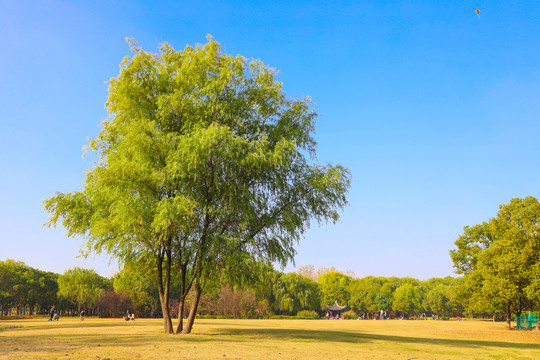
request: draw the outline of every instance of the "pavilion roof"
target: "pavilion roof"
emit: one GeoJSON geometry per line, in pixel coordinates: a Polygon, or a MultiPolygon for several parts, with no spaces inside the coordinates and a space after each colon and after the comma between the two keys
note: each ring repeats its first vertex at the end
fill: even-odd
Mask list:
{"type": "Polygon", "coordinates": [[[345,309],[347,305],[342,306],[338,305],[337,300],[336,300],[334,304],[331,306],[326,305],[326,307],[328,310],[337,311],[341,311],[345,309]]]}

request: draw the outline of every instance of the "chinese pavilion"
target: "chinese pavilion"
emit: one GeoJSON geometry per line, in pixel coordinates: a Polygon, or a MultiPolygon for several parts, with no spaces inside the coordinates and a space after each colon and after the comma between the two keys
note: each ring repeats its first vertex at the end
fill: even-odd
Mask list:
{"type": "Polygon", "coordinates": [[[341,312],[345,309],[347,305],[342,306],[338,305],[337,300],[336,300],[334,304],[331,306],[326,305],[327,310],[330,311],[330,312],[332,316],[336,316],[335,313],[338,316],[341,316],[341,312]]]}

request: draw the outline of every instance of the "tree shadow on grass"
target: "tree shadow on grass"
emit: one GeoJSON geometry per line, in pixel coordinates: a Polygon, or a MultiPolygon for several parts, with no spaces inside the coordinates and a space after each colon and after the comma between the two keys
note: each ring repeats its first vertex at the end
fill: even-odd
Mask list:
{"type": "Polygon", "coordinates": [[[11,330],[10,336],[5,338],[8,351],[17,346],[21,350],[27,346],[46,353],[56,353],[64,351],[71,351],[86,347],[91,347],[97,350],[100,346],[129,348],[139,346],[152,347],[157,344],[161,347],[176,347],[185,344],[194,345],[208,343],[247,343],[260,341],[292,341],[318,344],[322,342],[348,344],[366,344],[377,341],[385,341],[406,344],[433,345],[466,348],[497,348],[513,350],[540,350],[540,345],[494,341],[451,339],[439,339],[428,337],[419,337],[373,334],[356,331],[332,330],[318,330],[277,328],[264,328],[259,325],[251,327],[223,327],[223,323],[215,324],[200,333],[195,329],[193,335],[168,335],[162,333],[155,327],[156,323],[135,323],[129,324],[120,322],[103,324],[95,323],[65,323],[57,328],[103,328],[103,332],[93,333],[59,334],[48,324],[11,330]],[[150,326],[156,329],[134,334],[124,334],[116,333],[115,329],[124,326],[150,326]],[[51,330],[46,333],[36,336],[29,337],[25,331],[37,328],[46,328],[51,330]]]}
{"type": "Polygon", "coordinates": [[[247,328],[238,329],[222,328],[215,331],[211,335],[246,337],[255,339],[260,338],[290,341],[319,342],[356,343],[366,343],[374,341],[386,341],[411,344],[422,344],[439,345],[465,348],[496,347],[510,349],[527,349],[540,350],[540,345],[534,344],[476,340],[448,339],[444,339],[388,335],[363,333],[352,331],[327,330],[329,331],[294,329],[275,329],[261,328],[245,329],[247,328]]]}
{"type": "Polygon", "coordinates": [[[123,319],[119,319],[118,322],[113,323],[109,322],[105,323],[86,321],[74,322],[44,322],[38,325],[34,324],[30,326],[25,326],[24,322],[19,323],[17,324],[24,326],[21,328],[17,331],[49,330],[48,329],[61,329],[92,328],[101,328],[106,329],[122,327],[137,326],[142,326],[155,327],[157,323],[141,322],[127,322],[123,319]]]}

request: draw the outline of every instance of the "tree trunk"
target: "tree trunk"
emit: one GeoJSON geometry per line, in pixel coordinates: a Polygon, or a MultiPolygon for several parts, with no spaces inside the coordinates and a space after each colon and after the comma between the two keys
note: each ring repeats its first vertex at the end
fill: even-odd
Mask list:
{"type": "Polygon", "coordinates": [[[173,332],[172,321],[170,315],[169,308],[168,310],[169,305],[169,301],[168,296],[166,296],[160,292],[159,297],[160,295],[160,301],[162,309],[164,324],[164,332],[171,334],[175,332],[173,332]]]}
{"type": "Polygon", "coordinates": [[[171,319],[169,308],[169,300],[170,278],[170,257],[168,257],[165,266],[165,285],[163,282],[163,266],[164,256],[159,255],[157,259],[157,263],[158,289],[161,306],[163,315],[164,325],[164,329],[165,333],[173,334],[174,332],[171,319]]]}
{"type": "Polygon", "coordinates": [[[186,298],[185,294],[183,294],[180,299],[179,303],[178,318],[178,322],[177,326],[176,333],[181,333],[183,330],[183,324],[184,310],[185,298],[186,298]]]}
{"type": "Polygon", "coordinates": [[[510,328],[511,330],[511,318],[510,303],[506,303],[506,318],[509,330],[510,328]]]}
{"type": "Polygon", "coordinates": [[[181,290],[179,302],[178,321],[176,332],[177,334],[183,332],[183,324],[184,310],[185,300],[189,291],[191,287],[186,284],[187,266],[180,264],[181,272],[181,281],[180,288],[181,290]]]}
{"type": "Polygon", "coordinates": [[[185,328],[183,329],[181,333],[184,334],[188,334],[191,332],[196,315],[196,313],[201,295],[202,293],[202,288],[200,287],[198,282],[194,283],[194,288],[195,294],[194,298],[186,324],[185,328]]]}

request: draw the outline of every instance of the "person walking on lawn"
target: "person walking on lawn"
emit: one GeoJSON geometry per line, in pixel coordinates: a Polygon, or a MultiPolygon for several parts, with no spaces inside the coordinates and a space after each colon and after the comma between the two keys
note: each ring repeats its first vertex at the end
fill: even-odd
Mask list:
{"type": "Polygon", "coordinates": [[[47,321],[52,321],[53,319],[53,317],[55,313],[55,306],[54,304],[50,310],[50,319],[47,321]]]}

